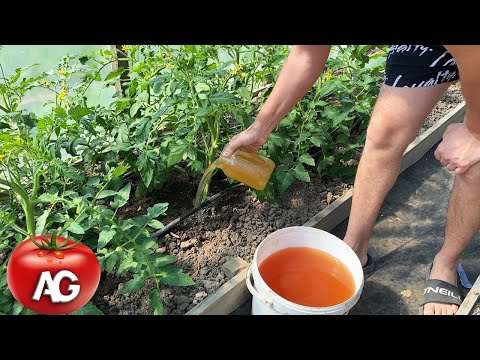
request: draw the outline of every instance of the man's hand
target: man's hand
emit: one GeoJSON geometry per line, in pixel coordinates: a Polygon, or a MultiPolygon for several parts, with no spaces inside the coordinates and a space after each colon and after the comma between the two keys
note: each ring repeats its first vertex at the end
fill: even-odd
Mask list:
{"type": "Polygon", "coordinates": [[[238,134],[233,137],[225,148],[222,154],[224,157],[228,157],[232,155],[237,149],[243,150],[247,152],[257,152],[259,147],[265,144],[267,137],[261,136],[259,131],[251,127],[250,127],[238,134]]]}
{"type": "Polygon", "coordinates": [[[443,140],[437,148],[434,154],[436,159],[440,161],[442,165],[446,167],[449,171],[453,171],[457,174],[464,174],[471,166],[480,161],[480,138],[472,134],[467,128],[464,123],[460,124],[450,124],[443,135],[443,140]]]}
{"type": "Polygon", "coordinates": [[[265,144],[270,134],[285,116],[308,91],[318,78],[323,70],[330,51],[330,45],[295,45],[292,49],[280,73],[275,85],[253,124],[246,130],[233,137],[223,152],[223,156],[229,157],[238,149],[250,152],[257,152],[258,148],[265,144]]]}

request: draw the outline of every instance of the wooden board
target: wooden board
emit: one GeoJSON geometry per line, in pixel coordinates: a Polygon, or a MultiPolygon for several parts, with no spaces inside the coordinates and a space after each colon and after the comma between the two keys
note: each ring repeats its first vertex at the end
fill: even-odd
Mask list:
{"type": "Polygon", "coordinates": [[[469,315],[473,307],[474,307],[478,300],[480,296],[480,276],[479,276],[472,287],[463,301],[455,315],[469,315]]]}
{"type": "MultiPolygon", "coordinates": [[[[234,277],[228,281],[194,308],[185,314],[188,315],[228,315],[246,301],[251,296],[246,286],[245,279],[247,269],[244,269],[234,277]]],[[[443,133],[448,125],[458,122],[462,122],[465,114],[465,103],[462,102],[426,131],[415,139],[407,148],[404,154],[401,171],[403,171],[418,161],[438,142],[442,139],[443,133]]],[[[305,223],[302,225],[318,228],[329,232],[349,216],[353,192],[352,188],[305,223]]]]}

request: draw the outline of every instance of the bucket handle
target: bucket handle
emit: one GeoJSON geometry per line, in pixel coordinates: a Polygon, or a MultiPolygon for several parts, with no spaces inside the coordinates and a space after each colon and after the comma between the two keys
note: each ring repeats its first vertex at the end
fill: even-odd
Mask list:
{"type": "Polygon", "coordinates": [[[269,299],[262,295],[257,291],[252,283],[252,274],[251,269],[252,265],[249,265],[246,276],[246,284],[248,289],[252,295],[256,297],[267,306],[271,308],[273,307],[273,301],[269,299]]]}

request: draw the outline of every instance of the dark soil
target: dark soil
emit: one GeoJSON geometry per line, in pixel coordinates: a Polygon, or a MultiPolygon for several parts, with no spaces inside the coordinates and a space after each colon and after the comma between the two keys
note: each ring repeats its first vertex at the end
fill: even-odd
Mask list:
{"type": "MultiPolygon", "coordinates": [[[[165,306],[165,314],[184,314],[229,279],[222,270],[222,265],[231,257],[239,257],[250,262],[257,246],[269,233],[287,226],[302,225],[353,186],[338,179],[320,179],[317,174],[311,173],[311,183],[295,183],[281,197],[281,205],[262,203],[251,196],[251,192],[245,187],[241,187],[191,216],[165,236],[159,240],[162,250],[178,258],[177,265],[189,273],[196,285],[185,287],[168,287],[161,291],[165,306]]],[[[148,206],[158,202],[169,202],[168,216],[160,220],[165,224],[191,208],[199,179],[188,174],[177,174],[161,192],[150,197],[130,204],[123,216],[145,211],[148,206]]],[[[147,284],[142,290],[130,295],[119,295],[118,291],[127,279],[108,276],[102,276],[102,280],[93,301],[105,314],[151,314],[148,304],[148,294],[153,284],[147,284]]],[[[460,88],[458,84],[451,87],[428,118],[422,132],[431,126],[463,100],[460,88]]],[[[211,195],[230,185],[219,171],[215,176],[209,193],[211,195]]]]}

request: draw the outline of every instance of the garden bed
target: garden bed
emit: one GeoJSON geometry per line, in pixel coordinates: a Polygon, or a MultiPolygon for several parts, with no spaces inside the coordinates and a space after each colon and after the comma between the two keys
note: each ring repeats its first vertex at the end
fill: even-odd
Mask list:
{"type": "MultiPolygon", "coordinates": [[[[316,173],[310,173],[311,179],[310,183],[296,182],[280,197],[280,205],[257,201],[246,187],[241,187],[196,213],[173,229],[170,233],[159,239],[161,246],[160,251],[176,256],[178,260],[177,265],[188,273],[195,281],[195,285],[187,287],[169,287],[161,291],[165,306],[164,314],[185,314],[213,293],[234,275],[223,269],[222,265],[232,258],[239,257],[247,262],[251,261],[256,247],[269,233],[284,227],[305,224],[323,209],[347,193],[353,186],[338,178],[328,179],[320,179],[316,173]]],[[[143,289],[133,294],[123,295],[118,293],[127,279],[103,274],[101,283],[93,301],[105,314],[152,314],[148,301],[148,295],[153,284],[147,282],[143,289]]],[[[122,216],[144,212],[149,205],[159,202],[169,202],[168,216],[160,220],[165,224],[182,214],[191,207],[199,179],[188,174],[177,174],[175,179],[159,193],[145,199],[131,203],[122,216]]],[[[459,104],[462,100],[459,84],[451,87],[427,119],[421,133],[428,129],[459,104]]],[[[230,185],[219,171],[214,178],[210,195],[230,185]]]]}

